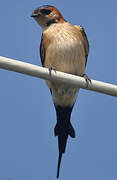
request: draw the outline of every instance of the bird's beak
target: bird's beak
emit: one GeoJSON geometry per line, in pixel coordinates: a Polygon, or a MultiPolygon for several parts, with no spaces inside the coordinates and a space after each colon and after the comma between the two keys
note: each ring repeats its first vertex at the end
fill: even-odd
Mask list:
{"type": "Polygon", "coordinates": [[[32,13],[31,17],[33,17],[34,18],[39,16],[39,14],[32,13]]]}

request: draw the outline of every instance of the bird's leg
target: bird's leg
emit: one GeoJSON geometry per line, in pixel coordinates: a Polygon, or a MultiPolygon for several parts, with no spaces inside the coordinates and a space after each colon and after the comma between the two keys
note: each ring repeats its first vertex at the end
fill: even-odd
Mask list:
{"type": "Polygon", "coordinates": [[[56,68],[51,66],[49,68],[48,66],[49,72],[50,77],[51,75],[51,73],[53,69],[56,74],[56,68]]]}
{"type": "Polygon", "coordinates": [[[87,89],[90,83],[91,85],[91,79],[87,76],[89,75],[83,74],[81,74],[81,77],[84,77],[86,81],[87,85],[86,86],[87,89]]]}

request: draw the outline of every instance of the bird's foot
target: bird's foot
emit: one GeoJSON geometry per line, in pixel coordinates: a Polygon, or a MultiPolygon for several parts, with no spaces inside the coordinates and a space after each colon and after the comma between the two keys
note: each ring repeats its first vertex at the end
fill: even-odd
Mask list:
{"type": "Polygon", "coordinates": [[[84,77],[87,84],[86,83],[86,87],[87,89],[90,83],[91,85],[91,79],[87,76],[89,75],[83,74],[82,73],[81,77],[84,77]]]}
{"type": "Polygon", "coordinates": [[[49,68],[48,66],[49,72],[50,77],[51,75],[51,73],[53,69],[56,74],[56,70],[55,67],[50,66],[49,68]]]}

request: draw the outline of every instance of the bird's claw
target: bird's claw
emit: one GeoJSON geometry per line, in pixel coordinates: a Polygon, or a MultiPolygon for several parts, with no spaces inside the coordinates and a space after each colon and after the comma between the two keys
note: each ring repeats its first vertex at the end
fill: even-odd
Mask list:
{"type": "Polygon", "coordinates": [[[49,74],[51,77],[51,73],[53,69],[56,74],[56,69],[53,67],[51,66],[47,69],[49,69],[49,74]]]}
{"type": "Polygon", "coordinates": [[[82,73],[81,77],[84,77],[86,81],[87,85],[86,83],[86,87],[87,89],[90,83],[91,85],[91,79],[87,76],[89,75],[83,74],[82,73]]]}

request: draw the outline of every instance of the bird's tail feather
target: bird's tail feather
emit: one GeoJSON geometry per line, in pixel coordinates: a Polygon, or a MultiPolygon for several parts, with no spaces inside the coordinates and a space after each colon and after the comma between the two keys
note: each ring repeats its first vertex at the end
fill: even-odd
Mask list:
{"type": "Polygon", "coordinates": [[[74,129],[71,124],[72,123],[70,123],[68,128],[65,128],[64,126],[64,128],[58,124],[56,124],[55,129],[55,135],[58,136],[58,140],[59,154],[58,162],[57,171],[57,178],[59,178],[59,174],[60,168],[61,163],[62,155],[65,151],[68,137],[69,134],[73,139],[75,137],[75,133],[74,129]]]}
{"type": "Polygon", "coordinates": [[[60,127],[62,126],[58,123],[57,123],[54,129],[54,132],[55,136],[60,136],[58,135],[63,134],[62,131],[66,132],[65,131],[67,132],[65,133],[69,135],[73,138],[75,138],[75,131],[71,123],[70,122],[68,126],[67,124],[67,126],[63,131],[63,127],[60,127]]]}
{"type": "Polygon", "coordinates": [[[57,170],[57,178],[59,178],[59,174],[61,161],[62,157],[62,153],[59,153],[58,163],[57,170]]]}
{"type": "Polygon", "coordinates": [[[58,163],[57,170],[57,178],[59,178],[60,165],[61,165],[62,154],[65,152],[67,140],[68,139],[68,135],[64,135],[62,136],[61,134],[59,137],[58,135],[58,139],[59,153],[58,163]]]}
{"type": "Polygon", "coordinates": [[[67,106],[65,107],[59,106],[55,106],[56,110],[57,118],[57,123],[54,129],[54,132],[55,136],[58,136],[58,140],[59,154],[58,162],[57,173],[57,179],[59,176],[60,167],[62,156],[62,155],[65,151],[68,137],[70,135],[73,139],[75,136],[75,131],[70,121],[70,118],[73,106],[71,107],[67,106]]]}

